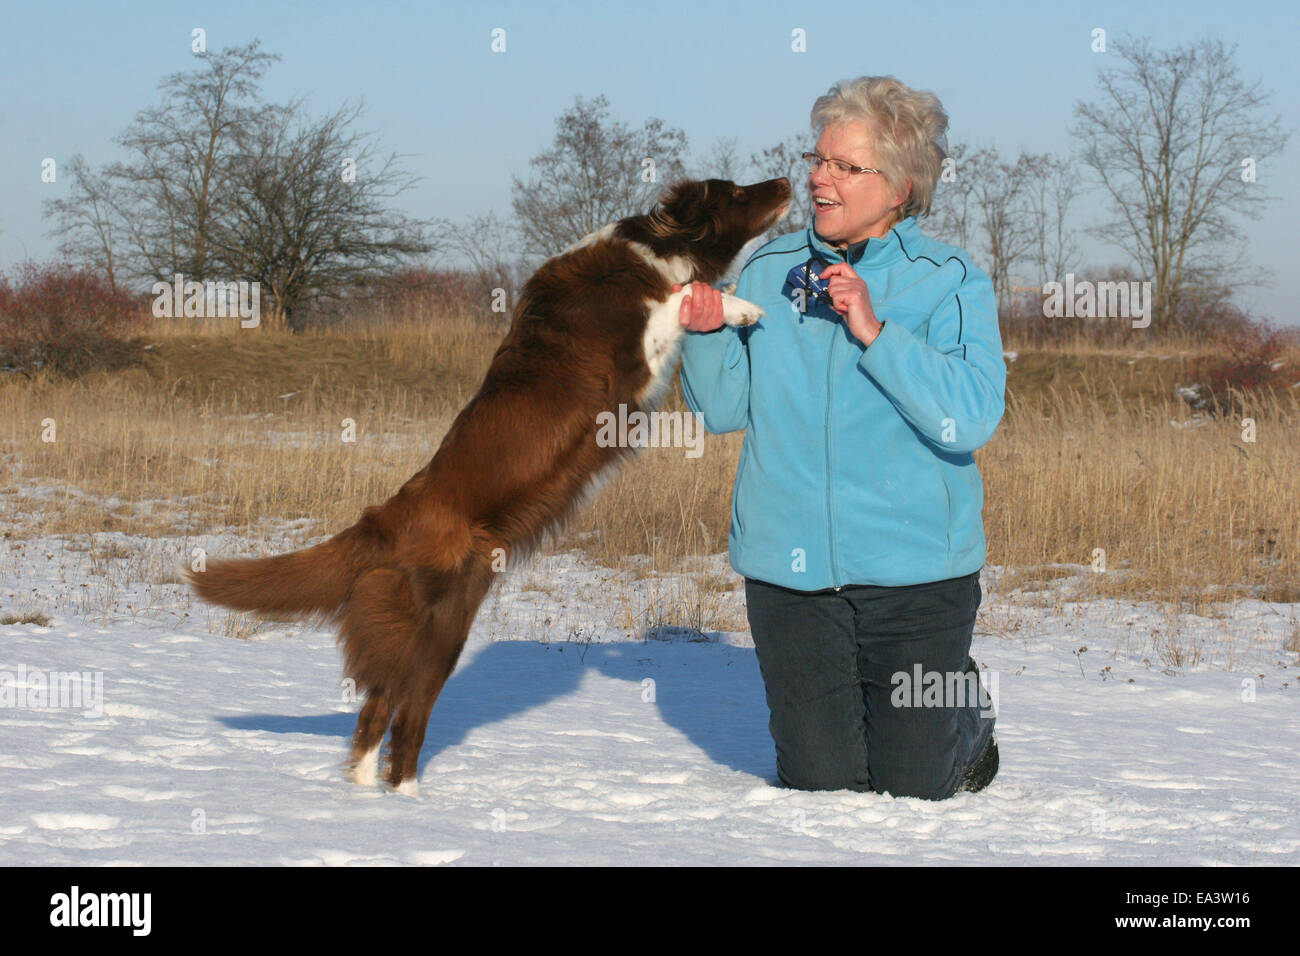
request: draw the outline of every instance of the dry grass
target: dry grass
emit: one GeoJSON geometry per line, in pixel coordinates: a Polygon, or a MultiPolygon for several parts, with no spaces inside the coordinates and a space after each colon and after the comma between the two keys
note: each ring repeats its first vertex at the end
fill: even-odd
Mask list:
{"type": "MultiPolygon", "coordinates": [[[[730,524],[731,496],[743,434],[705,435],[700,457],[687,459],[683,448],[648,448],[619,473],[602,495],[576,517],[564,541],[566,545],[582,545],[594,559],[610,566],[632,566],[642,570],[667,570],[680,568],[685,557],[726,551],[730,524]]],[[[686,409],[676,388],[664,407],[668,410],[686,409]]]]}
{"type": "Polygon", "coordinates": [[[1249,596],[1280,602],[1300,601],[1300,511],[1292,505],[1300,495],[1300,478],[1291,437],[1300,421],[1300,408],[1294,395],[1256,397],[1248,406],[1255,423],[1254,441],[1245,441],[1242,421],[1190,416],[1185,406],[1166,398],[1148,399],[1140,393],[1124,398],[1126,380],[1100,380],[1083,387],[1028,392],[1009,388],[1007,415],[994,440],[976,455],[987,489],[985,516],[990,562],[1021,569],[1012,586],[1025,586],[1025,576],[1062,577],[1051,565],[1083,565],[1102,572],[1087,576],[1087,593],[1129,597],[1154,596],[1176,608],[1208,614],[1214,602],[1249,596]]]}
{"type": "MultiPolygon", "coordinates": [[[[161,536],[235,529],[256,552],[264,518],[300,520],[304,538],[344,528],[426,463],[455,413],[473,393],[504,329],[466,316],[424,316],[420,322],[385,322],[381,315],[350,331],[295,336],[225,324],[199,335],[191,325],[155,328],[138,367],[70,381],[47,375],[0,380],[0,451],[9,474],[0,505],[9,535],[81,535],[108,530],[161,536]],[[344,418],[355,422],[356,442],[344,442],[344,418]],[[55,420],[55,441],[42,441],[45,420],[55,420]]],[[[1214,603],[1250,594],[1276,601],[1300,601],[1300,476],[1292,443],[1300,418],[1294,393],[1252,401],[1257,441],[1243,442],[1241,422],[1209,419],[1175,428],[1191,416],[1173,396],[1174,384],[1191,382],[1211,357],[1191,350],[1170,355],[1094,350],[1022,353],[1010,367],[1007,416],[993,441],[976,456],[985,479],[989,562],[1015,568],[1007,588],[1043,588],[1104,550],[1106,572],[1089,575],[1082,593],[1163,600],[1173,612],[1214,613],[1214,603]]],[[[655,572],[688,568],[688,557],[725,550],[740,435],[706,436],[703,456],[688,459],[681,448],[648,449],[577,519],[557,546],[581,547],[601,562],[655,572]]],[[[694,591],[625,610],[629,625],[651,629],[672,616],[677,625],[735,617],[716,602],[736,581],[699,574],[694,591]]],[[[244,621],[224,624],[231,633],[248,633],[244,621]]],[[[667,408],[682,409],[680,393],[674,391],[667,408]]]]}
{"type": "Polygon", "coordinates": [[[248,528],[264,517],[312,520],[320,532],[352,523],[365,505],[383,499],[428,460],[451,419],[476,386],[501,332],[466,320],[434,328],[394,328],[387,334],[289,336],[282,333],[224,332],[210,336],[153,335],[142,365],[120,373],[95,373],[74,381],[39,373],[31,380],[11,376],[0,385],[0,435],[11,478],[0,506],[9,512],[39,512],[31,533],[75,534],[107,530],[152,534],[210,531],[222,527],[248,528]]]}
{"type": "Polygon", "coordinates": [[[666,579],[654,579],[645,595],[632,599],[625,593],[619,595],[619,624],[626,632],[641,635],[649,639],[670,640],[682,638],[688,640],[707,640],[706,633],[711,632],[748,630],[748,623],[743,610],[743,600],[729,601],[725,596],[727,592],[709,588],[708,575],[676,576],[666,579]]]}
{"type": "Polygon", "coordinates": [[[18,613],[9,613],[0,615],[0,625],[6,626],[15,624],[22,625],[31,624],[43,627],[50,625],[51,619],[45,613],[37,611],[26,611],[18,613]]]}

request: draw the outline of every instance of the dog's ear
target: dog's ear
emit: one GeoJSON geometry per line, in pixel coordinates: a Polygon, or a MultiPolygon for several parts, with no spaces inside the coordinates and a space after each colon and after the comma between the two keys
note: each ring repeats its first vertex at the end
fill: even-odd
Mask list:
{"type": "Polygon", "coordinates": [[[662,239],[686,231],[695,240],[701,238],[708,225],[708,218],[705,212],[705,203],[708,193],[708,183],[704,181],[683,181],[674,184],[666,191],[658,206],[649,216],[651,232],[662,239]]]}

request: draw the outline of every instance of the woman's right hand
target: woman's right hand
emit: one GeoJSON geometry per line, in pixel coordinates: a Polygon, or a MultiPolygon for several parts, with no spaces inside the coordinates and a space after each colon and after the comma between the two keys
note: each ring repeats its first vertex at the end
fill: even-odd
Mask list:
{"type": "MultiPolygon", "coordinates": [[[[679,312],[680,323],[687,331],[708,332],[718,329],[723,323],[722,293],[703,282],[691,283],[690,289],[683,298],[679,312]]],[[[674,292],[682,291],[683,287],[676,283],[673,287],[674,292]]]]}

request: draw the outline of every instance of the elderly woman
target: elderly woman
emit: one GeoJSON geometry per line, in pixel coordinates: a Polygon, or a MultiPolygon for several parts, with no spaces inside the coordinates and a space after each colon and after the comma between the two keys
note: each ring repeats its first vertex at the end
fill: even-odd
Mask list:
{"type": "Polygon", "coordinates": [[[981,594],[978,574],[985,560],[981,480],[971,453],[990,439],[1003,413],[1006,376],[992,285],[965,252],[924,235],[915,217],[927,214],[944,157],[945,112],[934,95],[910,89],[891,77],[865,77],[836,85],[813,105],[810,125],[819,132],[814,150],[805,154],[816,218],[808,230],[775,238],[749,257],[736,294],[763,306],[767,316],[751,328],[723,326],[719,293],[696,282],[680,311],[687,334],[682,367],[684,397],[711,433],[747,429],[734,489],[730,550],[732,565],[745,578],[748,615],[765,686],[780,781],[799,789],[848,789],[939,800],[987,786],[999,767],[992,710],[968,651],[981,594]]]}

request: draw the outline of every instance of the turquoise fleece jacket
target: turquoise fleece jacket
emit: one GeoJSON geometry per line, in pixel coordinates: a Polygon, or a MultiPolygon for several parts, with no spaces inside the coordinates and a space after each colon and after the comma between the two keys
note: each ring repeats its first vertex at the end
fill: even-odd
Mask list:
{"type": "Polygon", "coordinates": [[[992,283],[965,252],[924,235],[912,216],[886,234],[840,250],[827,244],[811,229],[778,237],[754,252],[742,270],[736,294],[761,306],[767,315],[753,326],[687,334],[683,347],[682,386],[688,404],[712,434],[747,429],[733,493],[730,558],[738,574],[797,590],[813,591],[853,584],[899,586],[949,579],[984,566],[983,485],[971,453],[990,439],[1003,414],[1006,375],[992,283]],[[863,347],[823,296],[814,298],[791,282],[791,271],[812,259],[828,264],[847,261],[867,285],[875,315],[885,324],[870,347],[863,347]]]}

